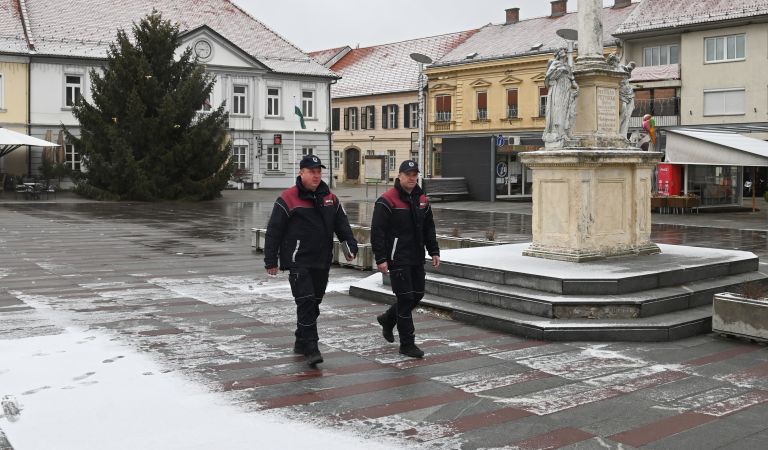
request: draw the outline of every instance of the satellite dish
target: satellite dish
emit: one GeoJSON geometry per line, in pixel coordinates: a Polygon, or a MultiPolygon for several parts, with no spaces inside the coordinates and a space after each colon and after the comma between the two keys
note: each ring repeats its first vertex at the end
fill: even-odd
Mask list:
{"type": "Polygon", "coordinates": [[[578,40],[578,31],[573,29],[560,29],[556,31],[556,34],[560,37],[566,40],[578,40]]]}
{"type": "Polygon", "coordinates": [[[417,62],[425,64],[431,64],[433,61],[430,57],[423,54],[417,53],[411,53],[409,57],[417,62]]]}

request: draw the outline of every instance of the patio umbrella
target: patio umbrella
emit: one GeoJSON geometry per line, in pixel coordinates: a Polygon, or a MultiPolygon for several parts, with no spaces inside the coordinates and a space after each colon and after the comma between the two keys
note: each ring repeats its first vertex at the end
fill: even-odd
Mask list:
{"type": "Polygon", "coordinates": [[[32,137],[25,134],[13,131],[6,128],[0,127],[0,157],[4,156],[24,145],[46,147],[58,147],[59,145],[48,141],[32,137]]]}

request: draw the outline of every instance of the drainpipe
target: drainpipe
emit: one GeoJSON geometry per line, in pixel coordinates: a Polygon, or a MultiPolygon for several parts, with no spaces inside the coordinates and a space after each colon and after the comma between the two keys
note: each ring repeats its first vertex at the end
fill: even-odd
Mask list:
{"type": "Polygon", "coordinates": [[[328,103],[328,133],[329,155],[329,185],[332,189],[336,187],[334,177],[333,175],[334,157],[332,146],[332,136],[333,128],[332,130],[333,120],[332,114],[331,93],[331,86],[337,83],[338,79],[332,79],[328,85],[327,93],[328,103]]]}
{"type": "MultiPolygon", "coordinates": [[[[27,124],[27,133],[30,137],[32,135],[31,116],[31,70],[32,58],[30,57],[28,61],[27,82],[26,90],[27,106],[27,116],[26,120],[27,124]]],[[[31,147],[27,145],[28,171],[28,176],[32,177],[32,162],[31,147]]]]}

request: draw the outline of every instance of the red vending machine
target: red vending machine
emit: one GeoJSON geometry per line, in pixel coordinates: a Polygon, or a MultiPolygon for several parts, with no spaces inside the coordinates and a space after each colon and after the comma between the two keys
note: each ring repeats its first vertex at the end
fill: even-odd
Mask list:
{"type": "Polygon", "coordinates": [[[682,166],[673,164],[663,163],[658,163],[657,189],[659,194],[667,196],[680,195],[682,188],[682,166]]]}

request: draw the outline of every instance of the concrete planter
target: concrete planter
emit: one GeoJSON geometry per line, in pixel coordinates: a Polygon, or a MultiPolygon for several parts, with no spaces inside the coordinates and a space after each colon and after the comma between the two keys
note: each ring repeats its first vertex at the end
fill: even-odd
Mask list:
{"type": "Polygon", "coordinates": [[[462,240],[462,248],[473,248],[478,247],[493,246],[503,244],[503,242],[497,241],[492,241],[480,239],[467,238],[462,240]]]}
{"type": "Polygon", "coordinates": [[[437,237],[438,245],[441,250],[456,249],[463,248],[462,244],[465,239],[464,238],[438,235],[437,237]]]}
{"type": "Polygon", "coordinates": [[[262,229],[252,228],[251,231],[252,232],[251,239],[251,246],[255,248],[255,249],[259,251],[263,251],[265,242],[266,229],[262,229]]]}
{"type": "Polygon", "coordinates": [[[363,270],[373,270],[374,259],[373,256],[373,252],[370,244],[358,244],[358,253],[352,261],[347,261],[338,248],[338,243],[336,243],[334,253],[336,253],[339,265],[345,267],[351,267],[363,270]]]}
{"type": "Polygon", "coordinates": [[[714,294],[713,307],[712,328],[714,332],[768,342],[768,298],[760,300],[748,299],[738,294],[726,293],[714,294]]]}

